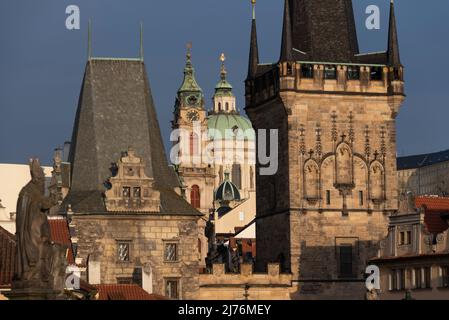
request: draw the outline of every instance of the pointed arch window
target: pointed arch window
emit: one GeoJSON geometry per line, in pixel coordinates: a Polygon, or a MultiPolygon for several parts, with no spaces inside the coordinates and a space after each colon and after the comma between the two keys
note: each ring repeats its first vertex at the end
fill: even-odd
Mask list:
{"type": "Polygon", "coordinates": [[[241,165],[239,164],[233,164],[232,169],[232,181],[236,186],[239,189],[241,189],[242,185],[241,180],[241,165]]]}
{"type": "Polygon", "coordinates": [[[224,173],[223,166],[220,166],[219,173],[219,184],[221,185],[223,183],[224,173]]]}
{"type": "Polygon", "coordinates": [[[191,193],[190,195],[191,201],[191,205],[195,208],[199,209],[201,205],[199,204],[201,203],[200,198],[200,189],[198,185],[193,185],[191,189],[191,193]]]}

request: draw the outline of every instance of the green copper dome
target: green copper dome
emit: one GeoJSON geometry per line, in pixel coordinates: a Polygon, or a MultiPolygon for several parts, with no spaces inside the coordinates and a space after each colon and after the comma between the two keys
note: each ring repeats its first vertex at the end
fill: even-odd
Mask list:
{"type": "MultiPolygon", "coordinates": [[[[208,129],[214,129],[220,132],[221,136],[221,140],[225,138],[230,139],[234,137],[228,135],[237,130],[242,130],[244,135],[245,139],[253,141],[255,140],[255,134],[253,130],[251,122],[246,118],[238,114],[232,113],[219,113],[208,116],[208,129]]],[[[214,136],[214,132],[209,131],[209,139],[218,139],[214,136]]]]}
{"type": "Polygon", "coordinates": [[[225,181],[219,186],[215,192],[215,201],[240,201],[241,199],[240,193],[238,189],[229,179],[229,173],[225,173],[225,181]]]}

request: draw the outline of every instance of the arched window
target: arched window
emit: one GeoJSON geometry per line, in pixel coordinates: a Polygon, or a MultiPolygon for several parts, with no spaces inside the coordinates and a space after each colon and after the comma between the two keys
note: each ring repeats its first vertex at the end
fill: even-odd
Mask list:
{"type": "Polygon", "coordinates": [[[193,185],[191,189],[190,200],[191,198],[191,205],[195,208],[200,208],[200,191],[199,186],[195,185],[193,185]]]}
{"type": "Polygon", "coordinates": [[[254,171],[253,167],[250,167],[250,188],[253,189],[254,189],[254,171]]]}
{"type": "Polygon", "coordinates": [[[221,185],[223,182],[224,174],[223,170],[223,166],[220,166],[219,173],[219,184],[221,185]]]}
{"type": "Polygon", "coordinates": [[[222,109],[221,103],[218,103],[218,110],[221,111],[222,109]]]}
{"type": "Polygon", "coordinates": [[[229,109],[229,104],[227,101],[225,105],[226,111],[230,110],[229,109]]]}
{"type": "Polygon", "coordinates": [[[236,186],[239,189],[241,189],[241,165],[239,164],[233,164],[232,169],[232,181],[236,186]]]}
{"type": "Polygon", "coordinates": [[[196,134],[195,133],[191,133],[190,136],[190,156],[194,156],[198,155],[198,138],[196,134]]]}

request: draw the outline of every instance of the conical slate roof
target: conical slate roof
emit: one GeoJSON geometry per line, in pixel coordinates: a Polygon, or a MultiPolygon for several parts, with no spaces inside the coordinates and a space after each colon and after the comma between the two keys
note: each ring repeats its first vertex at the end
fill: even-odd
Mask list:
{"type": "MultiPolygon", "coordinates": [[[[355,56],[359,52],[353,8],[351,0],[287,0],[286,3],[287,8],[286,12],[291,14],[284,16],[284,38],[283,46],[290,46],[306,54],[305,58],[309,61],[324,62],[351,62],[355,60],[355,56]],[[291,30],[286,29],[290,24],[291,30]]],[[[281,50],[289,54],[288,47],[281,50]]]]}
{"type": "Polygon", "coordinates": [[[123,152],[132,147],[145,163],[145,174],[149,177],[154,179],[156,188],[161,192],[161,204],[160,213],[165,214],[178,214],[197,215],[201,213],[194,209],[181,197],[174,190],[179,186],[179,182],[173,169],[168,165],[159,126],[144,62],[136,59],[91,59],[87,62],[74,126],[69,160],[72,165],[71,180],[71,187],[68,195],[64,201],[63,208],[70,204],[75,213],[105,213],[104,195],[105,189],[104,183],[111,175],[110,169],[111,165],[119,160],[123,152]]]}

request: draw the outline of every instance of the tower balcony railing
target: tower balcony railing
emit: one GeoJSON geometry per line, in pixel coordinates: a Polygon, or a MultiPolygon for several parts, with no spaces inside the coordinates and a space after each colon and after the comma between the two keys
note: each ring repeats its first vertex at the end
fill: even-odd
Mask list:
{"type": "Polygon", "coordinates": [[[296,62],[283,62],[277,65],[273,65],[266,72],[246,81],[245,89],[246,93],[246,105],[249,106],[259,104],[274,98],[282,91],[291,91],[311,93],[318,92],[333,94],[361,94],[384,95],[405,95],[404,86],[404,72],[403,67],[390,67],[386,65],[378,64],[365,64],[310,62],[303,61],[296,62]]]}
{"type": "Polygon", "coordinates": [[[395,94],[404,95],[403,72],[403,67],[391,67],[379,64],[362,64],[315,62],[300,61],[298,62],[284,62],[279,64],[279,90],[315,91],[334,92],[385,94],[395,94]]]}

